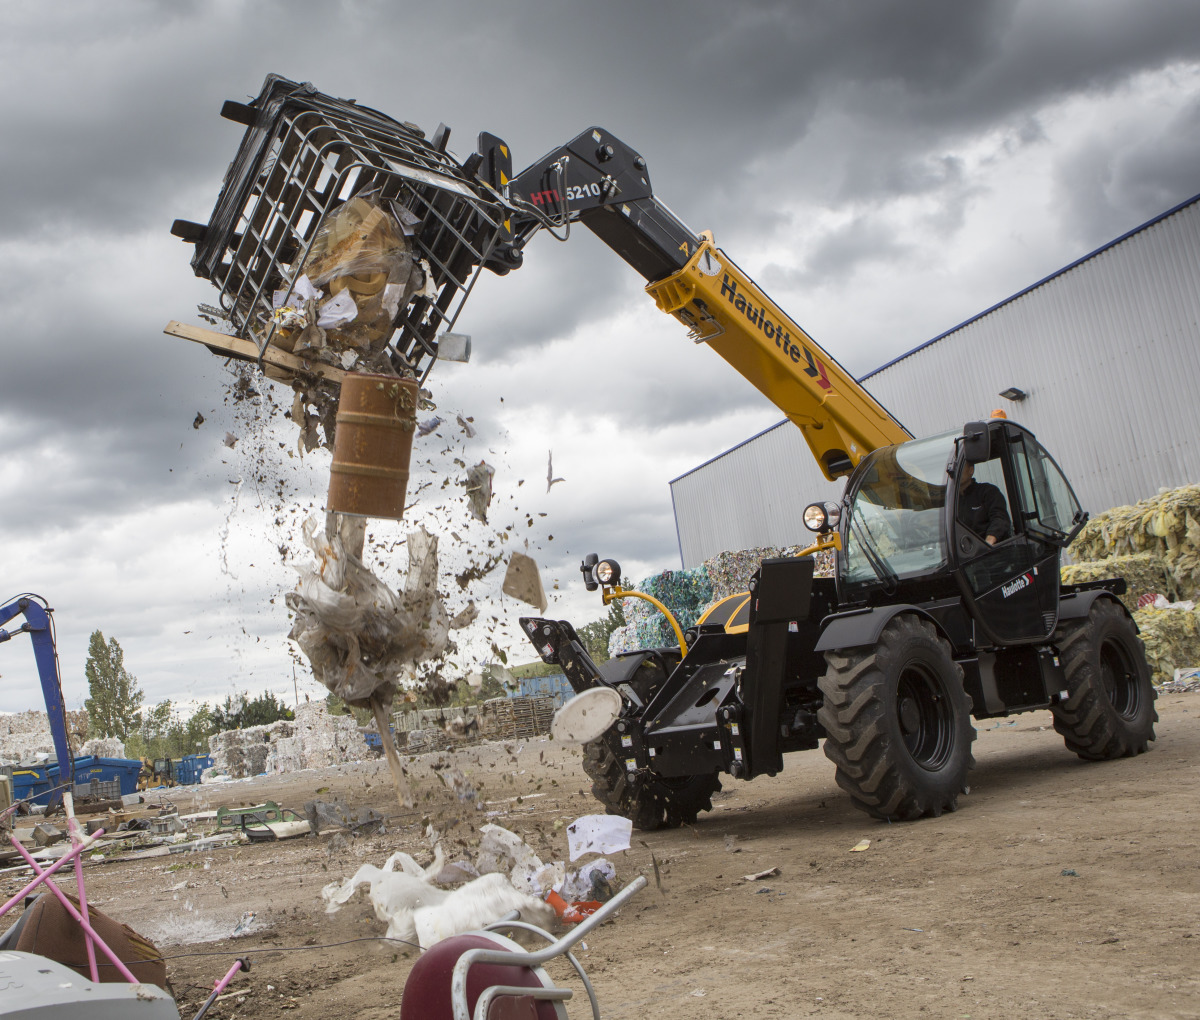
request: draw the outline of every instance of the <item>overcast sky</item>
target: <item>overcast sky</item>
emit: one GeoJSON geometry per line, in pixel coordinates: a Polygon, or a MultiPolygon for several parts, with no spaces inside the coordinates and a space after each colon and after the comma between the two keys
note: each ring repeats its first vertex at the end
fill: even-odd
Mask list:
{"type": "MultiPolygon", "coordinates": [[[[861,375],[1200,191],[1200,6],[1190,0],[961,0],[558,2],[91,2],[0,2],[0,262],[4,315],[0,368],[0,603],[25,590],[46,595],[55,612],[67,704],[82,705],[87,638],[95,628],[118,640],[149,701],[218,699],[235,690],[294,692],[284,594],[296,576],[284,560],[304,559],[297,526],[324,499],[329,456],[289,457],[296,433],[261,401],[228,406],[229,373],[207,350],[161,334],[168,319],[199,323],[196,303],[214,301],[216,290],[190,272],[191,248],[168,234],[175,217],[206,222],[242,129],[218,116],[224,99],[250,100],[271,71],[432,129],[451,125],[451,149],[463,160],[482,129],[507,139],[520,168],[593,124],[608,128],[646,156],[655,192],[695,231],[704,229],[840,362],[861,375]]],[[[512,624],[525,608],[497,595],[499,572],[463,593],[452,577],[471,555],[450,533],[484,549],[492,532],[464,525],[453,458],[497,467],[492,531],[511,525],[542,564],[554,614],[584,623],[602,612],[575,579],[584,552],[616,556],[632,578],[679,565],[668,480],[777,421],[782,415],[647,299],[637,275],[582,228],[562,247],[546,234],[534,239],[522,270],[502,279],[484,274],[458,325],[475,338],[471,364],[438,366],[429,382],[442,417],[473,416],[477,438],[446,427],[415,450],[422,506],[410,522],[373,525],[380,573],[394,581],[407,558],[397,542],[418,519],[440,535],[451,612],[473,595],[486,611],[462,641],[464,665],[487,654],[493,636],[521,662],[531,658],[512,624]],[[564,482],[545,493],[547,451],[564,482]]],[[[0,647],[0,711],[42,707],[32,656],[24,636],[0,647]]],[[[294,689],[324,695],[300,663],[294,689]]]]}

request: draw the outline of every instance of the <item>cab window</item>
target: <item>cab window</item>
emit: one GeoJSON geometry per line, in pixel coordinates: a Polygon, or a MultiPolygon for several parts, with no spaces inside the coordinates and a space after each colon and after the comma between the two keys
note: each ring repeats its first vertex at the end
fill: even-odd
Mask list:
{"type": "Polygon", "coordinates": [[[1053,459],[1032,437],[1020,433],[1009,437],[1012,464],[1018,491],[1020,514],[1025,530],[1034,536],[1056,544],[1062,544],[1083,519],[1082,510],[1067,480],[1053,459]]]}

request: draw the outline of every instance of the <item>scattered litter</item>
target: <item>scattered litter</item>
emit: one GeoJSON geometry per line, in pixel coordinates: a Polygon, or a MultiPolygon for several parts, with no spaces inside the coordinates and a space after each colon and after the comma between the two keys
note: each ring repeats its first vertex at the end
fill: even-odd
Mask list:
{"type": "Polygon", "coordinates": [[[547,479],[547,492],[548,494],[554,484],[565,481],[565,478],[560,477],[556,478],[553,474],[552,457],[552,451],[549,451],[548,456],[547,479]]]}
{"type": "Polygon", "coordinates": [[[516,834],[494,823],[480,827],[481,841],[476,866],[480,874],[499,873],[505,874],[516,890],[541,898],[565,879],[565,866],[561,863],[544,864],[534,851],[516,834]]]}
{"type": "Polygon", "coordinates": [[[442,781],[451,789],[460,802],[474,804],[478,809],[483,810],[484,806],[479,800],[477,791],[461,770],[455,767],[451,767],[439,771],[438,774],[442,781]]]}
{"type": "Polygon", "coordinates": [[[503,593],[538,608],[542,613],[546,610],[548,603],[536,562],[530,557],[520,552],[513,552],[502,585],[503,593]]]}
{"type": "Polygon", "coordinates": [[[574,871],[568,873],[555,889],[567,901],[596,901],[603,903],[612,897],[617,880],[616,867],[606,858],[600,858],[586,864],[574,871]]]}
{"type": "Polygon", "coordinates": [[[871,844],[871,839],[864,839],[851,848],[849,852],[861,852],[867,850],[871,844]]]}
{"type": "Polygon", "coordinates": [[[1059,873],[1063,877],[1079,877],[1079,873],[1075,869],[1069,868],[1065,868],[1059,873]]]}
{"type": "Polygon", "coordinates": [[[461,414],[457,414],[456,419],[457,423],[462,429],[468,438],[474,438],[477,433],[472,423],[472,419],[466,418],[461,414]]]}
{"type": "Polygon", "coordinates": [[[665,892],[661,879],[661,872],[659,864],[656,857],[650,848],[648,843],[643,840],[639,840],[640,844],[650,853],[652,867],[655,880],[656,888],[661,892],[665,892]]]}
{"type": "Polygon", "coordinates": [[[774,877],[781,874],[779,867],[773,867],[768,869],[755,873],[742,876],[744,880],[748,882],[759,881],[769,877],[774,877]]]}
{"type": "Polygon", "coordinates": [[[483,460],[467,471],[464,484],[468,499],[468,506],[473,517],[486,524],[487,520],[487,513],[492,497],[492,481],[495,470],[483,460]]]}
{"type": "Polygon", "coordinates": [[[296,641],[310,661],[316,678],[349,705],[367,707],[373,694],[389,706],[401,674],[418,663],[442,655],[449,647],[449,618],[437,590],[438,540],[422,528],[407,535],[409,563],[402,595],[391,590],[345,547],[340,536],[319,531],[315,519],[310,518],[303,527],[304,538],[317,562],[300,568],[298,589],[286,595],[287,606],[297,615],[289,637],[296,641]]]}
{"type": "Polygon", "coordinates": [[[1187,693],[1200,691],[1200,669],[1187,669],[1177,668],[1172,679],[1163,683],[1160,689],[1166,693],[1187,693]]]}
{"type": "Polygon", "coordinates": [[[504,875],[497,873],[483,875],[450,892],[432,883],[444,866],[440,847],[435,850],[435,860],[429,868],[423,869],[406,853],[393,854],[381,869],[368,864],[361,867],[352,878],[342,883],[332,882],[321,891],[328,912],[332,912],[352,897],[359,888],[366,886],[377,918],[388,923],[387,937],[410,942],[417,941],[423,949],[455,934],[480,928],[497,920],[514,909],[520,912],[522,919],[544,927],[553,922],[553,910],[538,898],[516,890],[504,875]],[[402,871],[392,870],[398,863],[402,871]]]}
{"type": "Polygon", "coordinates": [[[238,440],[236,436],[232,433],[227,431],[222,441],[225,446],[231,449],[235,447],[238,440]]]}
{"type": "Polygon", "coordinates": [[[245,911],[230,934],[231,939],[249,933],[254,923],[256,916],[256,911],[245,911]]]}
{"type": "Polygon", "coordinates": [[[925,931],[920,928],[906,928],[901,929],[913,932],[922,933],[925,931]]]}
{"type": "Polygon", "coordinates": [[[437,429],[442,423],[442,419],[436,416],[430,418],[425,421],[418,424],[417,429],[418,436],[425,436],[437,429]]]}
{"type": "Polygon", "coordinates": [[[610,854],[629,849],[632,830],[632,821],[621,816],[600,814],[593,814],[580,817],[567,826],[569,853],[570,860],[574,861],[583,855],[589,853],[610,854]]]}
{"type": "Polygon", "coordinates": [[[375,833],[382,830],[384,816],[372,808],[362,807],[352,811],[343,803],[338,801],[328,802],[318,800],[305,803],[305,817],[309,828],[315,835],[331,830],[347,830],[356,836],[375,833]]]}
{"type": "Polygon", "coordinates": [[[556,891],[552,890],[546,897],[547,904],[552,908],[561,921],[567,924],[577,924],[600,908],[602,904],[598,901],[586,901],[568,902],[556,891]]]}
{"type": "Polygon", "coordinates": [[[735,835],[725,835],[724,840],[724,844],[726,851],[733,853],[738,853],[742,852],[742,847],[736,845],[738,837],[735,835]]]}

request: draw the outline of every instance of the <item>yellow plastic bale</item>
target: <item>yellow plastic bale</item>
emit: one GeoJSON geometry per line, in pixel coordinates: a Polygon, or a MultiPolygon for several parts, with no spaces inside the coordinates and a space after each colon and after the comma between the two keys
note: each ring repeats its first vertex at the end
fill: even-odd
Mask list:
{"type": "Polygon", "coordinates": [[[1101,560],[1145,552],[1154,553],[1164,559],[1169,580],[1179,597],[1190,597],[1200,591],[1200,485],[1194,484],[1160,492],[1131,506],[1115,507],[1092,518],[1069,547],[1073,557],[1081,562],[1101,560]]]}
{"type": "Polygon", "coordinates": [[[1173,679],[1176,668],[1193,668],[1200,665],[1200,612],[1181,608],[1158,609],[1149,607],[1132,613],[1145,646],[1147,660],[1151,666],[1154,684],[1160,685],[1173,679]]]}
{"type": "Polygon", "coordinates": [[[1145,552],[1136,554],[1112,557],[1100,560],[1064,565],[1060,571],[1063,584],[1076,584],[1117,577],[1125,578],[1128,592],[1121,599],[1131,612],[1137,608],[1138,596],[1145,594],[1161,594],[1172,600],[1175,589],[1169,579],[1165,559],[1153,553],[1145,552]]]}

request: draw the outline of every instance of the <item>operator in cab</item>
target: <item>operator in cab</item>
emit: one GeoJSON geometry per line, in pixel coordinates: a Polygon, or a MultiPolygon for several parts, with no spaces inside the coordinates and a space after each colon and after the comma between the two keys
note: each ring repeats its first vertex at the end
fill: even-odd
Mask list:
{"type": "Polygon", "coordinates": [[[963,467],[959,482],[958,521],[985,540],[990,546],[1010,536],[1011,526],[1003,494],[994,484],[974,481],[974,465],[968,462],[963,467]]]}

